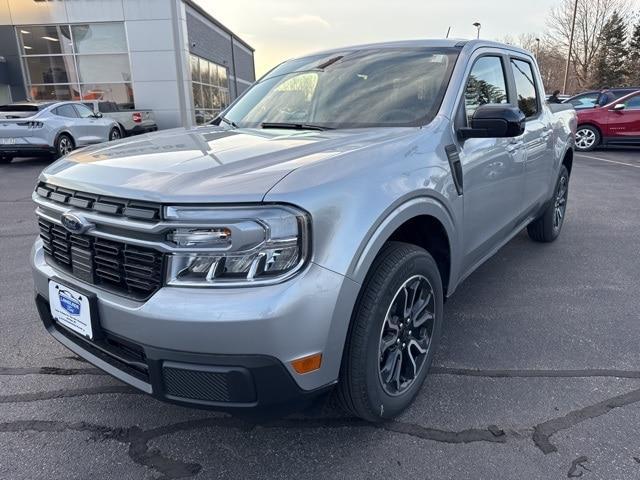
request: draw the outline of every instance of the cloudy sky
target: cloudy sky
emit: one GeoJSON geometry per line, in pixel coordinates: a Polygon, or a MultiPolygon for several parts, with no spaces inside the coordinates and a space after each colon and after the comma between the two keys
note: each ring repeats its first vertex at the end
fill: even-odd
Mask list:
{"type": "MultiPolygon", "coordinates": [[[[317,0],[197,0],[198,3],[256,49],[255,62],[258,77],[286,58],[336,46],[390,40],[421,38],[443,38],[451,25],[451,38],[470,38],[475,36],[474,22],[481,22],[481,36],[490,39],[501,39],[508,35],[515,37],[522,33],[531,33],[537,36],[542,35],[550,8],[560,3],[559,0],[317,0]]],[[[635,2],[640,8],[640,0],[635,2]]]]}

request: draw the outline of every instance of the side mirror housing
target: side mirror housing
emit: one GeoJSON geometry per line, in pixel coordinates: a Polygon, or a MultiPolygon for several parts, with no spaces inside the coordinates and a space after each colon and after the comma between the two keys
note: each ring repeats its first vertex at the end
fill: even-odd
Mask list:
{"type": "Polygon", "coordinates": [[[625,104],[619,103],[617,104],[615,104],[612,109],[614,111],[620,111],[625,109],[626,108],[625,104]]]}
{"type": "Polygon", "coordinates": [[[489,105],[481,105],[474,114],[471,120],[471,127],[459,128],[458,133],[461,139],[476,138],[497,138],[516,137],[522,135],[525,130],[525,122],[526,118],[523,112],[518,108],[512,105],[507,104],[489,105]]]}

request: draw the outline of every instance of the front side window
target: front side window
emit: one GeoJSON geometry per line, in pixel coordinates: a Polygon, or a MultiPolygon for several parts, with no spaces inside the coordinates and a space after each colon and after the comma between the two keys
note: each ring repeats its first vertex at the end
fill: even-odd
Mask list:
{"type": "Polygon", "coordinates": [[[418,126],[429,122],[438,111],[459,51],[453,48],[382,48],[339,52],[289,61],[279,66],[253,86],[225,115],[230,120],[243,127],[254,128],[273,123],[311,124],[318,127],[331,128],[349,128],[391,126],[418,126]]]}
{"type": "Polygon", "coordinates": [[[640,108],[640,95],[636,95],[636,96],[630,98],[626,100],[625,105],[625,109],[629,110],[631,109],[635,110],[639,110],[640,108]]]}
{"type": "Polygon", "coordinates": [[[506,80],[501,58],[496,56],[486,56],[478,59],[473,66],[466,85],[464,98],[467,118],[469,122],[478,107],[488,104],[503,104],[508,103],[506,80]]]}
{"type": "Polygon", "coordinates": [[[515,80],[518,102],[518,106],[527,118],[537,115],[539,111],[539,105],[533,69],[530,63],[525,61],[512,59],[511,64],[515,80]]]}
{"type": "Polygon", "coordinates": [[[81,118],[88,118],[94,116],[94,115],[93,111],[89,109],[89,108],[82,104],[77,104],[75,105],[74,105],[78,113],[81,118]]]}

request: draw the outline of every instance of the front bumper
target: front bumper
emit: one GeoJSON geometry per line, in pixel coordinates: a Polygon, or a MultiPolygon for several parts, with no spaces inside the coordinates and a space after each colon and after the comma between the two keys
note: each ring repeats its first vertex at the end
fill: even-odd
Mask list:
{"type": "Polygon", "coordinates": [[[137,302],[84,283],[52,268],[45,262],[42,244],[39,239],[34,246],[32,260],[38,310],[45,326],[54,337],[74,352],[117,378],[162,400],[194,406],[231,410],[273,407],[295,402],[323,391],[337,381],[349,321],[359,285],[343,276],[312,263],[294,279],[281,284],[259,287],[219,289],[163,287],[146,302],[137,302]],[[99,341],[86,341],[51,321],[48,304],[48,280],[54,277],[96,296],[99,322],[106,335],[99,341]],[[297,374],[290,365],[291,360],[319,352],[323,355],[321,369],[302,375],[297,374]]]}

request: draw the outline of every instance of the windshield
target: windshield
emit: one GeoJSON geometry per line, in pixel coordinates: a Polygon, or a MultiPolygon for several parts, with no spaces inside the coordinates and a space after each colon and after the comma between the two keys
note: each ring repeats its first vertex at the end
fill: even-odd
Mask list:
{"type": "Polygon", "coordinates": [[[377,50],[356,50],[304,58],[283,63],[260,80],[224,114],[225,120],[239,127],[271,127],[277,124],[331,128],[350,128],[380,126],[416,126],[428,123],[436,115],[441,103],[459,51],[451,48],[382,48],[377,50]]]}

